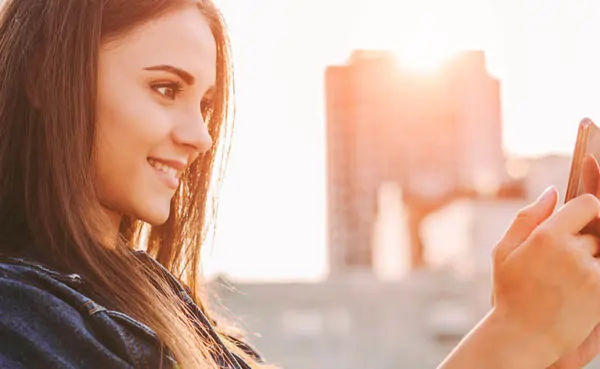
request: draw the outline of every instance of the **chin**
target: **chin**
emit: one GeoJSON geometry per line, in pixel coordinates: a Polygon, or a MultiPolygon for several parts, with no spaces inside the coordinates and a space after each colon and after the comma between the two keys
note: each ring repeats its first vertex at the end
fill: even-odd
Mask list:
{"type": "Polygon", "coordinates": [[[153,226],[159,226],[164,224],[168,219],[170,215],[170,205],[165,207],[157,207],[148,209],[144,209],[144,210],[137,213],[137,218],[153,226]]]}
{"type": "Polygon", "coordinates": [[[145,218],[141,218],[139,219],[151,225],[152,226],[160,226],[164,224],[168,219],[168,215],[167,217],[163,217],[157,218],[159,217],[145,218]]]}

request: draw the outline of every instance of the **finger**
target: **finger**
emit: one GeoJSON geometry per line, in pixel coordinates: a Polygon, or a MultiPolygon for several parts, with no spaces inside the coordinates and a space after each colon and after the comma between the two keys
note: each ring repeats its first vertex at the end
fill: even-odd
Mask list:
{"type": "Polygon", "coordinates": [[[519,212],[499,242],[494,250],[494,265],[501,265],[511,252],[524,242],[535,229],[544,221],[550,217],[556,205],[558,196],[555,187],[550,187],[533,203],[519,211],[519,212]]]}
{"type": "MultiPolygon", "coordinates": [[[[556,205],[558,198],[556,190],[553,186],[544,191],[540,197],[533,203],[522,209],[519,212],[499,242],[494,250],[493,260],[494,270],[505,261],[509,254],[526,240],[536,227],[549,217],[552,213],[556,205]]],[[[491,298],[491,306],[495,306],[495,291],[492,291],[491,298]]]]}
{"type": "MultiPolygon", "coordinates": [[[[585,193],[590,193],[600,198],[600,167],[597,160],[593,155],[588,153],[585,156],[582,161],[582,167],[581,176],[583,188],[585,193]]],[[[600,219],[594,219],[581,230],[581,233],[590,234],[600,236],[600,219]]]]}
{"type": "Polygon", "coordinates": [[[593,220],[582,229],[580,233],[593,235],[597,237],[600,237],[600,218],[597,218],[593,220]]]}
{"type": "Polygon", "coordinates": [[[582,235],[575,236],[575,241],[576,247],[584,251],[588,254],[594,256],[598,255],[600,250],[599,238],[593,235],[586,234],[582,235]]]}
{"type": "Polygon", "coordinates": [[[574,235],[580,232],[588,224],[600,216],[600,202],[597,197],[591,194],[585,194],[575,198],[564,205],[553,215],[543,222],[543,226],[554,233],[566,233],[574,235]]]}
{"type": "MultiPolygon", "coordinates": [[[[597,236],[589,234],[585,234],[583,235],[578,235],[574,236],[575,238],[574,246],[581,250],[585,253],[592,256],[597,257],[600,253],[600,240],[597,236]]],[[[494,307],[495,305],[495,290],[492,290],[491,297],[491,306],[494,307]]]]}
{"type": "Polygon", "coordinates": [[[590,193],[599,196],[599,195],[600,167],[595,157],[591,154],[586,154],[582,161],[582,170],[581,175],[583,187],[585,193],[590,193]]]}

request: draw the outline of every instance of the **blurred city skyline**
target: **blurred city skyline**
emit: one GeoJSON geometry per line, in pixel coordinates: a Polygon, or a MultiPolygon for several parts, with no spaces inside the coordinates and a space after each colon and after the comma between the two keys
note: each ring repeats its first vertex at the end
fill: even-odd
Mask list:
{"type": "Polygon", "coordinates": [[[370,1],[258,0],[251,3],[228,0],[217,0],[230,26],[237,83],[237,117],[231,158],[222,194],[216,242],[212,250],[207,250],[206,269],[209,273],[223,272],[236,278],[267,280],[320,278],[326,271],[325,177],[324,72],[326,65],[343,63],[354,49],[391,49],[413,66],[429,66],[439,58],[464,49],[482,49],[486,51],[490,72],[501,78],[504,146],[508,154],[529,156],[555,153],[570,154],[580,117],[600,118],[600,95],[594,87],[600,82],[600,57],[596,37],[600,33],[594,17],[600,9],[592,0],[551,3],[533,0],[522,1],[478,0],[442,1],[370,1]]]}

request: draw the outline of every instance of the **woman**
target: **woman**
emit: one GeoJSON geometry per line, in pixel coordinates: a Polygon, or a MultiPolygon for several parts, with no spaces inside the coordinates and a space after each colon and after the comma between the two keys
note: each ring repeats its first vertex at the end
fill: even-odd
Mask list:
{"type": "MultiPolygon", "coordinates": [[[[0,312],[0,368],[266,368],[259,355],[238,336],[212,320],[202,299],[198,270],[200,247],[209,228],[214,203],[209,201],[227,148],[230,77],[228,44],[221,17],[209,0],[4,0],[0,22],[0,312]]],[[[550,365],[578,365],[594,356],[593,335],[576,351],[600,319],[600,280],[593,256],[596,244],[592,237],[576,236],[579,229],[600,214],[600,202],[593,196],[578,197],[552,216],[557,194],[550,190],[541,200],[521,213],[496,249],[495,308],[441,366],[445,368],[544,368],[550,365]]]]}
{"type": "Polygon", "coordinates": [[[181,368],[262,368],[259,357],[246,345],[217,326],[203,313],[197,280],[200,246],[206,234],[211,209],[209,199],[213,168],[218,168],[228,131],[227,120],[230,77],[228,46],[220,16],[209,1],[160,0],[146,1],[89,0],[63,1],[16,0],[4,1],[0,24],[0,172],[0,249],[6,260],[1,269],[0,368],[90,368],[171,367],[176,360],[181,368]],[[144,240],[148,253],[131,251],[144,240]],[[178,280],[187,282],[184,290],[178,280]],[[145,228],[142,221],[154,226],[145,228]]]}

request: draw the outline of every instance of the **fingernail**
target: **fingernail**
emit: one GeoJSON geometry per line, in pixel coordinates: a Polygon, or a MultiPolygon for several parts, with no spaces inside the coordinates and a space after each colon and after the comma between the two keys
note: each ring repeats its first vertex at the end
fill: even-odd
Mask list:
{"type": "Polygon", "coordinates": [[[536,202],[543,202],[547,201],[551,198],[552,198],[554,190],[554,186],[550,186],[539,196],[536,202]]]}

